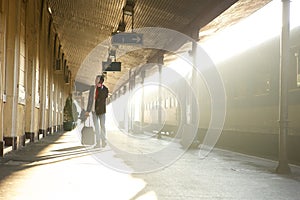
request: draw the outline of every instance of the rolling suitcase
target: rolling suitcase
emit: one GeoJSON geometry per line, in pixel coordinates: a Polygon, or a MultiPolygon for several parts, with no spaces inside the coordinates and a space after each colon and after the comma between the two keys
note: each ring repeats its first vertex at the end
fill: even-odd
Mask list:
{"type": "MultiPolygon", "coordinates": [[[[88,128],[85,124],[86,120],[84,122],[84,126],[81,131],[81,144],[84,145],[94,145],[95,141],[95,133],[92,126],[90,126],[90,122],[89,120],[89,124],[88,128]]],[[[90,119],[91,118],[87,119],[90,120],[90,119]]]]}

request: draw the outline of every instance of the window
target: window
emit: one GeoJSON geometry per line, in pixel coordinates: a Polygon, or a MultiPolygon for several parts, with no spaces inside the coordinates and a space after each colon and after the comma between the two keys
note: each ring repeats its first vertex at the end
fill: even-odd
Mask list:
{"type": "Polygon", "coordinates": [[[297,52],[295,53],[296,61],[296,65],[297,75],[296,73],[297,77],[296,76],[297,80],[296,78],[297,81],[297,87],[300,87],[300,73],[299,58],[299,53],[297,52]]]}
{"type": "Polygon", "coordinates": [[[35,76],[36,76],[35,79],[35,105],[38,109],[40,105],[40,101],[39,88],[40,90],[39,85],[39,62],[37,58],[36,57],[36,61],[35,65],[36,63],[35,76]]]}
{"type": "Polygon", "coordinates": [[[49,91],[48,85],[49,87],[49,81],[48,70],[46,70],[46,72],[45,77],[46,75],[45,80],[46,78],[45,85],[46,88],[45,93],[46,98],[45,107],[47,109],[49,109],[49,94],[48,96],[49,92],[48,89],[49,91]]]}
{"type": "Polygon", "coordinates": [[[169,107],[170,109],[170,102],[168,97],[165,101],[167,102],[165,102],[167,110],[169,107]]]}
{"type": "Polygon", "coordinates": [[[171,107],[172,109],[175,105],[175,99],[172,97],[170,98],[171,102],[171,107]]]}
{"type": "Polygon", "coordinates": [[[20,40],[20,56],[19,75],[19,79],[18,86],[19,84],[18,91],[18,103],[25,105],[26,101],[25,86],[25,50],[26,46],[25,41],[25,8],[23,5],[21,12],[21,21],[20,40]]]}
{"type": "Polygon", "coordinates": [[[267,71],[261,71],[261,73],[256,74],[256,78],[255,91],[255,95],[261,95],[268,94],[270,92],[271,88],[271,76],[269,72],[267,71]]]}
{"type": "Polygon", "coordinates": [[[161,107],[162,108],[166,108],[166,105],[164,100],[161,100],[160,108],[161,107]]]}

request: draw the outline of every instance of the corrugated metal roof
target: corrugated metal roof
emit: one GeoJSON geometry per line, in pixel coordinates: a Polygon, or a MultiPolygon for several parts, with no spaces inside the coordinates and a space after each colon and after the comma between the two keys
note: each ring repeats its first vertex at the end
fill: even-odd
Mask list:
{"type": "MultiPolygon", "coordinates": [[[[95,60],[100,63],[98,68],[88,68],[88,66],[82,66],[83,61],[92,50],[99,44],[109,39],[112,32],[116,30],[122,17],[122,9],[125,4],[125,0],[49,0],[48,4],[52,11],[53,22],[59,36],[66,59],[74,77],[81,82],[87,84],[93,84],[95,74],[101,73],[101,64],[99,60],[95,60]]],[[[179,31],[186,34],[190,32],[190,29],[199,29],[208,23],[218,15],[235,3],[238,0],[135,0],[134,28],[151,27],[161,27],[179,31]]],[[[143,49],[138,51],[134,51],[125,55],[120,58],[123,67],[122,72],[110,73],[106,82],[111,92],[118,79],[131,68],[147,62],[150,57],[156,54],[157,50],[151,49],[143,49]]],[[[234,13],[240,9],[241,14],[247,7],[253,5],[256,0],[248,0],[247,5],[239,6],[230,12],[234,13]]],[[[125,16],[126,28],[128,32],[131,28],[131,16],[125,16]]],[[[103,51],[99,51],[99,57],[104,57],[108,54],[104,43],[103,51]]],[[[265,3],[267,1],[259,1],[261,2],[265,3]]],[[[232,16],[224,16],[227,18],[232,16]]]]}

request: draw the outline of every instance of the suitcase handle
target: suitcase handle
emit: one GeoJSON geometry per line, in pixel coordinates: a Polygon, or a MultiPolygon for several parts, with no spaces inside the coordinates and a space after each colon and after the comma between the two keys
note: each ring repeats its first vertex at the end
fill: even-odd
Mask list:
{"type": "Polygon", "coordinates": [[[89,128],[91,125],[91,121],[90,123],[91,117],[90,115],[88,116],[87,117],[84,121],[84,127],[87,127],[85,122],[86,122],[88,118],[89,122],[89,128]]]}

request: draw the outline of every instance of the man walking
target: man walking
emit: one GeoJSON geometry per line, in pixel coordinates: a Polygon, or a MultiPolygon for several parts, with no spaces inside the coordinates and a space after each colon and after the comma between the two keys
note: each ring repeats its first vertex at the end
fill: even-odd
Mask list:
{"type": "Polygon", "coordinates": [[[95,148],[100,148],[100,139],[102,143],[102,147],[106,147],[106,134],[105,123],[106,103],[106,99],[108,96],[108,88],[103,84],[104,80],[104,76],[102,75],[97,75],[95,79],[95,85],[92,85],[90,88],[86,116],[89,116],[89,113],[92,111],[93,120],[95,128],[96,136],[96,143],[95,148]],[[101,126],[101,130],[100,132],[100,128],[101,126]]]}

